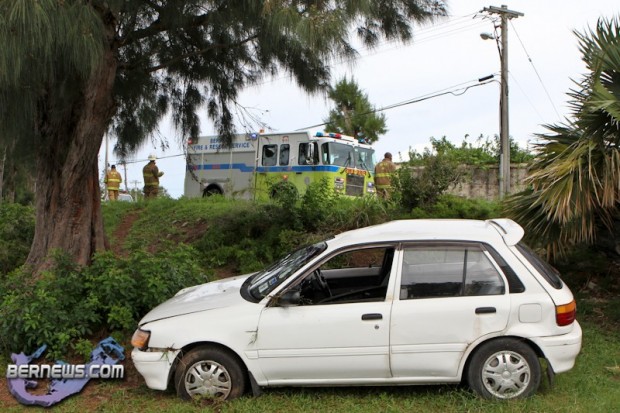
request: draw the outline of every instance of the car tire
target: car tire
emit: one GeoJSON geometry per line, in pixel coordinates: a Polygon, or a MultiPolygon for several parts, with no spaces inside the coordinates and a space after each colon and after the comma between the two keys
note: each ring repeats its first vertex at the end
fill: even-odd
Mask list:
{"type": "Polygon", "coordinates": [[[208,347],[199,347],[185,354],[179,362],[175,372],[175,386],[178,396],[184,399],[205,398],[220,400],[228,400],[243,396],[246,386],[246,373],[240,362],[231,354],[223,349],[208,347]]]}
{"type": "Polygon", "coordinates": [[[505,400],[529,397],[537,391],[541,380],[541,366],[536,354],[530,346],[522,341],[506,338],[502,338],[485,343],[478,348],[471,358],[467,372],[467,380],[470,388],[479,395],[487,399],[496,399],[505,400]]]}

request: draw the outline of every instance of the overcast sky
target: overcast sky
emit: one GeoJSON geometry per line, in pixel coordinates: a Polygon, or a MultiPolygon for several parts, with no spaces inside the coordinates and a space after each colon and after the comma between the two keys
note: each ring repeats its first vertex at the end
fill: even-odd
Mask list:
{"type": "MultiPolygon", "coordinates": [[[[485,7],[507,5],[510,10],[521,12],[524,16],[511,20],[508,27],[510,135],[524,147],[535,135],[546,131],[542,125],[561,122],[569,113],[567,92],[585,71],[574,30],[581,32],[594,27],[599,16],[610,18],[620,14],[620,2],[616,0],[526,0],[496,3],[474,0],[460,1],[448,1],[449,16],[430,25],[415,28],[413,42],[406,45],[384,42],[375,50],[361,49],[357,62],[344,62],[333,65],[333,82],[345,76],[354,78],[376,109],[448,91],[455,91],[459,96],[449,94],[385,110],[388,132],[374,145],[379,160],[386,151],[392,152],[398,161],[398,154],[406,154],[410,147],[419,150],[429,145],[429,138],[445,136],[459,144],[467,133],[472,141],[481,134],[490,137],[499,134],[499,82],[493,82],[463,91],[465,87],[477,84],[477,79],[492,74],[499,80],[500,60],[495,40],[481,40],[480,33],[494,33],[494,23],[487,14],[479,12],[485,7]]],[[[239,101],[276,132],[289,132],[322,123],[330,109],[331,102],[323,96],[309,96],[300,91],[290,77],[280,75],[242,93],[239,101]]],[[[164,121],[159,131],[170,140],[170,148],[164,152],[156,144],[148,143],[135,157],[137,163],[127,165],[128,186],[141,188],[143,184],[141,170],[150,151],[159,156],[158,165],[165,173],[160,183],[175,198],[182,195],[185,167],[181,149],[169,124],[164,121]]],[[[204,117],[201,127],[203,135],[214,135],[214,126],[204,117]]],[[[100,163],[103,170],[105,152],[102,148],[100,163]]],[[[109,150],[110,162],[114,163],[116,158],[109,150]]]]}

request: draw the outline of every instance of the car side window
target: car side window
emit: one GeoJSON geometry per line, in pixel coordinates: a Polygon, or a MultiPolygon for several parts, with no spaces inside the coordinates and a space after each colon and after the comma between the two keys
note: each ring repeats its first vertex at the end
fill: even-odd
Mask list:
{"type": "Polygon", "coordinates": [[[484,251],[481,244],[437,244],[414,246],[409,246],[404,249],[401,277],[400,296],[401,300],[411,299],[468,296],[497,295],[505,293],[505,287],[502,278],[484,251]]]}
{"type": "Polygon", "coordinates": [[[277,157],[278,149],[277,145],[273,144],[274,145],[264,145],[262,152],[262,166],[275,166],[277,163],[277,157]]]}
{"type": "Polygon", "coordinates": [[[486,244],[486,249],[490,254],[495,262],[497,263],[501,270],[504,274],[508,283],[508,291],[512,294],[516,294],[525,292],[525,287],[516,273],[506,262],[503,257],[492,248],[486,244]]]}
{"type": "Polygon", "coordinates": [[[306,276],[301,285],[301,305],[308,305],[344,303],[349,303],[385,300],[395,250],[393,246],[359,248],[342,252],[332,257],[315,270],[306,276]]]}

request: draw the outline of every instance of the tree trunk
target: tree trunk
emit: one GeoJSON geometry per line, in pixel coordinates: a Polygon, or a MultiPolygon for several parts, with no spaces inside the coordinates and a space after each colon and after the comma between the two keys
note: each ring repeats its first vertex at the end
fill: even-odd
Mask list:
{"type": "Polygon", "coordinates": [[[3,201],[4,177],[4,172],[5,168],[6,156],[7,149],[8,148],[4,147],[1,154],[0,159],[0,203],[4,202],[3,201]]]}
{"type": "Polygon", "coordinates": [[[113,88],[117,65],[113,50],[110,46],[105,53],[100,67],[85,81],[64,81],[70,84],[61,92],[49,90],[39,108],[37,126],[41,144],[38,149],[35,203],[36,217],[34,240],[26,262],[38,273],[51,265],[49,253],[58,248],[68,254],[80,265],[88,265],[94,253],[105,249],[98,171],[98,154],[104,134],[115,111],[113,88]],[[81,88],[73,97],[69,105],[62,106],[57,103],[66,101],[66,91],[81,88]]]}

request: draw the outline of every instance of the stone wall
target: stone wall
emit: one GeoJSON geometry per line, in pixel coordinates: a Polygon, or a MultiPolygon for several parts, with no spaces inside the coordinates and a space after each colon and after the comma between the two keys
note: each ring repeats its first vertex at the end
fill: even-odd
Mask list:
{"type": "MultiPolygon", "coordinates": [[[[498,166],[491,166],[484,168],[469,166],[462,166],[463,170],[464,178],[460,184],[455,187],[448,190],[447,192],[452,194],[469,198],[482,198],[490,200],[496,199],[499,195],[499,177],[498,166]]],[[[511,167],[511,193],[518,192],[525,188],[525,179],[527,175],[527,164],[513,164],[511,167]]],[[[413,167],[412,172],[415,177],[423,168],[423,167],[413,167]]]]}

